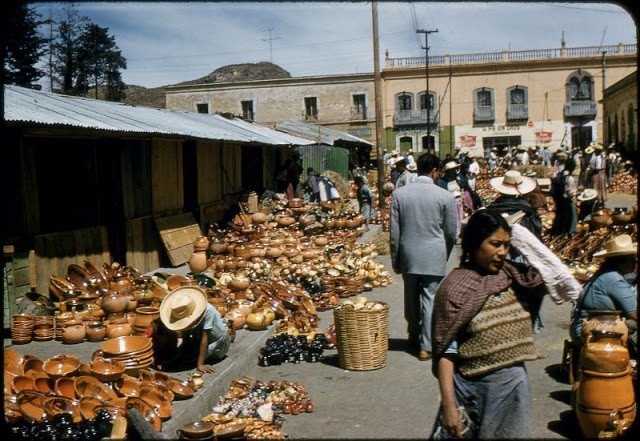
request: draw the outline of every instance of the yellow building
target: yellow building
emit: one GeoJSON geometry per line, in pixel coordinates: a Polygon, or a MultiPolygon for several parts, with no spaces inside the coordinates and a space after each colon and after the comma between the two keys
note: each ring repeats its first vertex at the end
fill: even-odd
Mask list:
{"type": "Polygon", "coordinates": [[[634,72],[606,88],[604,92],[603,104],[604,110],[604,138],[606,145],[615,144],[619,151],[624,152],[629,158],[636,155],[631,153],[638,150],[638,113],[637,71],[634,72]]]}

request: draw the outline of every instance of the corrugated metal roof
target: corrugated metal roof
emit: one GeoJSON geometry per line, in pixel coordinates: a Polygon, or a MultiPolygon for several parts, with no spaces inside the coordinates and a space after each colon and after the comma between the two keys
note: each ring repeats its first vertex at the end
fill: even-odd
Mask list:
{"type": "Polygon", "coordinates": [[[46,126],[62,126],[130,133],[177,135],[201,139],[222,140],[273,145],[305,145],[314,144],[312,140],[271,129],[238,119],[230,120],[216,114],[203,114],[135,106],[34,90],[7,84],[4,88],[4,120],[10,122],[33,123],[46,126]]]}
{"type": "Polygon", "coordinates": [[[313,124],[300,121],[291,120],[287,120],[283,122],[276,124],[275,128],[278,130],[306,138],[315,140],[328,145],[335,145],[335,141],[343,141],[373,145],[370,142],[363,139],[341,131],[328,127],[317,124],[313,124]]]}

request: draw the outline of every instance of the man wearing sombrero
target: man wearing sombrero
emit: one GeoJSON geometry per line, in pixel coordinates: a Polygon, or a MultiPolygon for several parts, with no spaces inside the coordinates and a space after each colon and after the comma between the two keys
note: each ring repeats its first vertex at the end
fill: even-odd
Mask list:
{"type": "Polygon", "coordinates": [[[604,204],[607,199],[606,188],[606,158],[604,154],[604,149],[602,145],[598,143],[591,143],[594,150],[593,155],[590,160],[589,164],[593,174],[592,178],[591,185],[598,192],[597,203],[600,206],[604,207],[604,204]]]}
{"type": "Polygon", "coordinates": [[[632,359],[637,357],[637,294],[633,285],[636,275],[637,243],[633,243],[631,236],[623,234],[613,238],[605,244],[604,249],[594,254],[594,258],[604,260],[596,273],[585,283],[582,295],[579,299],[572,314],[572,322],[570,330],[571,337],[579,352],[584,342],[582,332],[583,319],[588,318],[588,312],[592,310],[602,310],[619,311],[621,316],[625,319],[629,332],[627,345],[632,359]]]}
{"type": "Polygon", "coordinates": [[[230,346],[231,341],[226,325],[215,307],[208,301],[206,293],[198,287],[192,286],[183,286],[172,291],[164,297],[159,309],[159,319],[154,324],[153,341],[156,367],[160,370],[168,370],[187,369],[195,367],[200,371],[206,373],[214,372],[214,368],[206,364],[224,358],[230,346]]]}

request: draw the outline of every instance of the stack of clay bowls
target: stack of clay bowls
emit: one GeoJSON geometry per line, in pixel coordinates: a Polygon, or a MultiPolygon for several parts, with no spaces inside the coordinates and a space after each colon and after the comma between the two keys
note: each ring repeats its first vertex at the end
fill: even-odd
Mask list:
{"type": "Polygon", "coordinates": [[[33,314],[17,314],[13,316],[11,330],[11,338],[13,344],[26,344],[32,342],[32,336],[34,324],[33,318],[33,314]]]}
{"type": "Polygon", "coordinates": [[[54,332],[55,340],[63,341],[63,335],[64,327],[66,323],[74,318],[74,314],[70,312],[64,312],[54,316],[54,332]]]}
{"type": "Polygon", "coordinates": [[[125,367],[124,373],[133,376],[137,376],[140,370],[148,367],[153,364],[153,349],[151,340],[144,336],[123,336],[110,339],[104,342],[100,348],[105,357],[122,363],[125,367]]]}
{"type": "Polygon", "coordinates": [[[54,320],[53,316],[35,316],[34,320],[33,339],[37,341],[49,341],[53,339],[54,335],[54,320]]]}

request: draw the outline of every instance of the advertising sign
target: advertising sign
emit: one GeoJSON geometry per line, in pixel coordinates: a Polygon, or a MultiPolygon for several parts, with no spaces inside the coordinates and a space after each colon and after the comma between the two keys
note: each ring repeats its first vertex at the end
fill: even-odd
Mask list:
{"type": "Polygon", "coordinates": [[[535,134],[535,138],[537,143],[543,144],[547,144],[551,142],[552,138],[552,133],[554,132],[548,131],[536,131],[535,134]]]}
{"type": "Polygon", "coordinates": [[[478,138],[474,135],[462,135],[458,138],[460,138],[460,147],[472,148],[476,146],[476,138],[478,138]]]}

